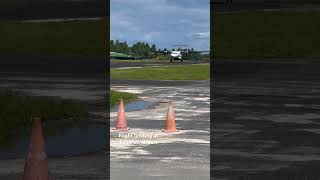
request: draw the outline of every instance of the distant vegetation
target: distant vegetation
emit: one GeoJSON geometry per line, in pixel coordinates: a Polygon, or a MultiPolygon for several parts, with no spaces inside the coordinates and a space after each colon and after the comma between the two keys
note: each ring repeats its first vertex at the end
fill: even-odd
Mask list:
{"type": "Polygon", "coordinates": [[[265,12],[261,11],[236,12],[230,13],[214,13],[214,15],[211,19],[212,29],[211,31],[214,35],[211,40],[213,49],[215,49],[214,54],[215,58],[233,58],[237,59],[242,58],[250,59],[265,58],[320,58],[320,36],[319,32],[320,26],[320,13],[319,9],[306,9],[295,9],[276,11],[265,12]]]}
{"type": "Polygon", "coordinates": [[[110,56],[114,58],[120,58],[127,59],[132,58],[132,56],[127,54],[114,52],[110,52],[110,56]]]}
{"type": "Polygon", "coordinates": [[[127,42],[125,41],[123,42],[111,40],[110,43],[110,51],[113,52],[128,54],[133,54],[136,56],[142,56],[146,57],[153,56],[157,54],[157,50],[155,44],[152,44],[150,47],[149,43],[142,42],[138,42],[132,45],[133,46],[128,46],[127,42]]]}

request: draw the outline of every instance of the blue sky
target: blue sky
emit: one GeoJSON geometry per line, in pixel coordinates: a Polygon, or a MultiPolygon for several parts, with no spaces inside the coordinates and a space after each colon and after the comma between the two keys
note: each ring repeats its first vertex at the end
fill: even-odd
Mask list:
{"type": "Polygon", "coordinates": [[[127,41],[129,45],[138,41],[143,41],[156,44],[158,49],[168,48],[172,49],[174,44],[185,44],[197,50],[209,50],[210,46],[210,0],[110,0],[110,8],[111,30],[110,35],[113,40],[127,41]]]}

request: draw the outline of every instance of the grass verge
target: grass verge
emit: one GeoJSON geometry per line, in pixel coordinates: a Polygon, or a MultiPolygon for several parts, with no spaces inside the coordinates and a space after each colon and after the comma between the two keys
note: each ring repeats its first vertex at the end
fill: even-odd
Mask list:
{"type": "Polygon", "coordinates": [[[54,120],[71,119],[76,120],[81,117],[86,117],[88,114],[88,110],[86,105],[81,103],[71,101],[63,100],[58,100],[53,98],[45,97],[33,97],[10,91],[4,90],[0,90],[0,142],[5,139],[9,136],[11,131],[17,128],[22,127],[29,127],[32,121],[32,117],[38,116],[42,116],[46,120],[54,120]]]}
{"type": "Polygon", "coordinates": [[[112,57],[125,58],[131,58],[131,56],[123,53],[111,52],[110,53],[111,58],[112,57]]]}
{"type": "Polygon", "coordinates": [[[210,78],[210,64],[197,64],[195,65],[180,65],[165,67],[147,67],[131,69],[111,69],[111,78],[113,79],[117,79],[140,80],[209,80],[210,78]]]}
{"type": "Polygon", "coordinates": [[[320,37],[319,33],[320,25],[320,21],[315,20],[320,18],[320,9],[288,9],[290,10],[272,11],[268,12],[260,11],[235,12],[231,13],[215,13],[211,20],[211,24],[213,24],[211,32],[215,36],[211,36],[211,41],[215,50],[214,54],[216,58],[244,58],[246,59],[255,58],[315,58],[320,57],[320,37]]]}
{"type": "Polygon", "coordinates": [[[124,102],[129,102],[134,100],[138,98],[137,97],[135,94],[124,92],[111,91],[110,98],[110,107],[112,107],[116,105],[117,104],[119,104],[121,98],[123,98],[124,102]]]}

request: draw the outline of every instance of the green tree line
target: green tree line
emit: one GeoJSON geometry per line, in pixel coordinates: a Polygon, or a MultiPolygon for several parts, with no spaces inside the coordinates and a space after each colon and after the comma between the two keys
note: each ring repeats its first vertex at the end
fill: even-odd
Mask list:
{"type": "MultiPolygon", "coordinates": [[[[151,57],[163,59],[168,59],[169,52],[165,53],[167,51],[175,51],[175,48],[168,50],[170,49],[163,48],[165,49],[157,49],[155,44],[149,45],[149,43],[145,42],[137,42],[131,46],[128,45],[126,41],[122,42],[118,40],[114,41],[115,40],[111,40],[110,43],[110,51],[113,52],[122,53],[135,56],[136,57],[145,57],[149,58],[151,57]]],[[[197,60],[208,60],[210,55],[206,54],[194,53],[194,49],[193,48],[189,49],[182,49],[178,48],[177,50],[179,50],[185,52],[189,52],[184,55],[184,59],[197,60]]]]}
{"type": "Polygon", "coordinates": [[[118,41],[120,40],[113,41],[115,40],[111,40],[110,43],[110,51],[113,52],[129,54],[133,54],[136,56],[144,56],[146,57],[156,55],[160,50],[159,48],[158,52],[155,44],[152,44],[150,47],[149,43],[143,42],[137,42],[131,46],[128,45],[126,41],[122,42],[118,41]]]}

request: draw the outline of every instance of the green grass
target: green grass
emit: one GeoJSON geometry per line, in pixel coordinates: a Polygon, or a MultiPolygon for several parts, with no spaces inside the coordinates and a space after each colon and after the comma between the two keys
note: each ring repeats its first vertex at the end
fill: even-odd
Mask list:
{"type": "Polygon", "coordinates": [[[111,52],[110,51],[110,56],[115,57],[125,58],[129,58],[132,56],[123,53],[111,52]]]}
{"type": "Polygon", "coordinates": [[[108,24],[103,20],[89,21],[84,21],[53,22],[43,22],[39,23],[31,22],[4,21],[0,23],[0,27],[1,41],[4,43],[0,43],[1,54],[39,55],[59,55],[82,56],[106,56],[107,52],[107,43],[108,24]]]}
{"type": "Polygon", "coordinates": [[[269,12],[255,11],[228,13],[215,13],[211,20],[213,36],[211,36],[211,42],[214,42],[213,49],[215,49],[214,54],[216,58],[315,58],[320,57],[320,36],[319,32],[320,26],[320,21],[316,20],[320,18],[320,10],[315,9],[311,10],[292,9],[290,10],[286,10],[269,12]]]}
{"type": "Polygon", "coordinates": [[[152,62],[156,62],[156,61],[151,59],[145,60],[131,60],[133,59],[129,60],[123,59],[125,60],[112,59],[111,62],[146,62],[144,63],[152,62]]]}
{"type": "Polygon", "coordinates": [[[123,98],[124,102],[129,102],[134,100],[138,98],[137,97],[135,94],[124,92],[111,91],[110,98],[110,107],[113,107],[114,105],[119,104],[121,98],[123,98]]]}
{"type": "Polygon", "coordinates": [[[210,65],[208,64],[198,64],[196,65],[180,65],[165,67],[147,67],[136,69],[111,69],[111,79],[117,79],[140,80],[209,80],[210,78],[210,65]]]}
{"type": "MultiPolygon", "coordinates": [[[[124,62],[132,62],[130,63],[134,62],[145,63],[151,63],[149,62],[155,63],[160,62],[158,63],[163,62],[165,61],[164,60],[152,59],[134,60],[131,59],[129,60],[130,59],[126,60],[127,59],[120,60],[116,59],[112,59],[111,62],[121,62],[119,63],[124,62]]],[[[168,62],[169,64],[169,59],[168,58],[165,62],[168,62]]]]}
{"type": "Polygon", "coordinates": [[[53,98],[45,97],[34,97],[28,96],[23,94],[5,90],[0,90],[0,141],[5,140],[12,130],[21,127],[29,127],[32,121],[32,117],[40,116],[44,118],[44,120],[67,120],[65,119],[77,120],[88,115],[88,110],[86,105],[82,103],[64,100],[58,100],[53,98]]]}

